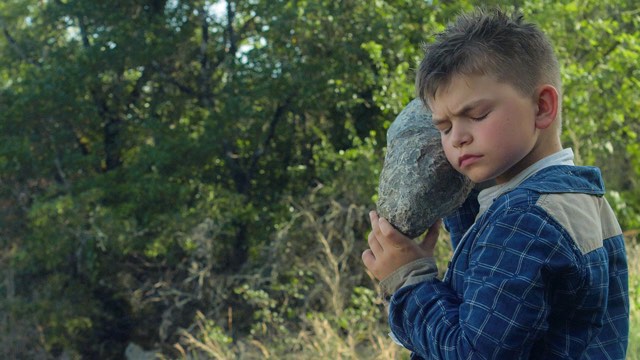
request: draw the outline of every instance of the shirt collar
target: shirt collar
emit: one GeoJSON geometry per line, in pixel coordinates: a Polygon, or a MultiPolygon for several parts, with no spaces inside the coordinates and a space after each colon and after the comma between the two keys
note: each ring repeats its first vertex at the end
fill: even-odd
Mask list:
{"type": "Polygon", "coordinates": [[[483,190],[478,194],[478,200],[480,207],[479,212],[476,219],[480,217],[491,205],[496,198],[505,193],[514,189],[525,180],[537,172],[549,166],[562,165],[568,165],[573,166],[574,155],[571,148],[566,148],[542,159],[533,164],[521,172],[508,182],[490,187],[483,190]]]}

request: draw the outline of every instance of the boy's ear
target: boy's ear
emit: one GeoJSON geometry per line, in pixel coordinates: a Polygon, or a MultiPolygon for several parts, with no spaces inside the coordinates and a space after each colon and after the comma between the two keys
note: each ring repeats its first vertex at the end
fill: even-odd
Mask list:
{"type": "Polygon", "coordinates": [[[547,84],[540,87],[537,92],[537,97],[536,128],[545,129],[553,124],[557,117],[559,105],[559,94],[555,87],[547,84]]]}

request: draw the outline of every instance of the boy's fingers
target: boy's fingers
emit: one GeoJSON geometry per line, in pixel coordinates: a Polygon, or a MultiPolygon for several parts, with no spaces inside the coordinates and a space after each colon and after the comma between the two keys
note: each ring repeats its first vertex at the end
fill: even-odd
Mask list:
{"type": "Polygon", "coordinates": [[[385,237],[389,237],[393,235],[393,233],[395,230],[391,224],[384,218],[379,218],[379,223],[380,229],[382,233],[385,237]]]}
{"type": "Polygon", "coordinates": [[[375,264],[375,256],[371,250],[372,249],[366,249],[362,254],[362,260],[365,266],[370,270],[372,269],[374,264],[375,264]]]}
{"type": "Polygon", "coordinates": [[[377,213],[374,211],[370,211],[369,214],[371,225],[372,231],[377,233],[377,232],[381,231],[379,229],[379,219],[377,213]]]}
{"type": "Polygon", "coordinates": [[[368,239],[368,243],[369,247],[373,253],[374,256],[379,255],[383,252],[383,249],[380,244],[374,232],[373,231],[369,234],[368,239]]]}
{"type": "Polygon", "coordinates": [[[384,218],[379,218],[379,224],[381,235],[382,233],[381,244],[383,250],[386,244],[397,248],[400,247],[405,246],[407,241],[412,242],[412,240],[403,235],[397,230],[384,218]]]}
{"type": "Polygon", "coordinates": [[[378,216],[376,212],[377,211],[370,211],[369,214],[370,219],[372,226],[378,221],[378,216]]]}

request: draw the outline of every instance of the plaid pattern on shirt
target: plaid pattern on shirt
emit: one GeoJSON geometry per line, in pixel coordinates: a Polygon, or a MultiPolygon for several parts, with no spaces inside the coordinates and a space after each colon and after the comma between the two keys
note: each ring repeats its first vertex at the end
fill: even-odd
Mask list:
{"type": "MultiPolygon", "coordinates": [[[[390,298],[389,323],[395,338],[412,352],[412,359],[624,359],[628,340],[629,309],[626,254],[621,232],[602,240],[586,252],[581,239],[571,238],[576,226],[593,226],[594,231],[602,227],[577,216],[571,218],[569,227],[559,221],[540,205],[541,197],[547,194],[588,194],[587,198],[602,198],[604,189],[599,170],[593,167],[554,166],[541,170],[511,191],[498,197],[490,208],[474,222],[477,206],[473,197],[456,213],[444,220],[450,232],[456,250],[443,280],[433,280],[401,288],[390,298]]],[[[595,213],[595,222],[608,221],[595,213]]],[[[620,228],[613,217],[610,225],[620,228]]]]}

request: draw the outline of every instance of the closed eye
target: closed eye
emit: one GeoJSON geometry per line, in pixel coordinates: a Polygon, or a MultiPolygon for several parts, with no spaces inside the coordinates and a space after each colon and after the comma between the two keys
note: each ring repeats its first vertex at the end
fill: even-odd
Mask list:
{"type": "Polygon", "coordinates": [[[436,127],[437,129],[440,133],[445,135],[449,133],[451,129],[451,125],[445,122],[440,122],[436,127]]]}
{"type": "Polygon", "coordinates": [[[479,117],[469,117],[474,121],[479,121],[483,120],[488,116],[490,112],[488,112],[483,115],[479,117]]]}
{"type": "Polygon", "coordinates": [[[432,119],[434,127],[442,134],[448,134],[450,130],[451,126],[451,122],[449,120],[441,119],[434,119],[436,118],[432,119]]]}

